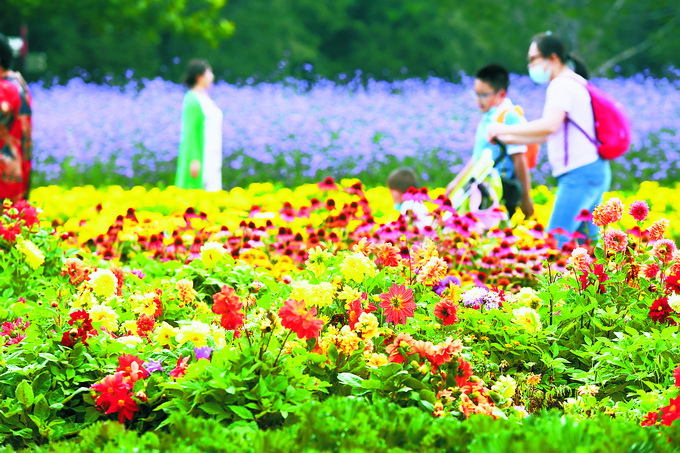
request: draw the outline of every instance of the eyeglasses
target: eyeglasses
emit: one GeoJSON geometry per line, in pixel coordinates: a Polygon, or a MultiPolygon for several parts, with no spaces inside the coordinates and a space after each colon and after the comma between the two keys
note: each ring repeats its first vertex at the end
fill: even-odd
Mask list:
{"type": "Polygon", "coordinates": [[[472,91],[471,93],[475,98],[480,99],[486,99],[495,94],[499,92],[498,91],[494,91],[490,93],[479,93],[475,91],[472,91]]]}
{"type": "Polygon", "coordinates": [[[535,54],[537,55],[528,56],[527,59],[528,65],[531,65],[535,60],[543,58],[543,56],[539,54],[535,54]]]}

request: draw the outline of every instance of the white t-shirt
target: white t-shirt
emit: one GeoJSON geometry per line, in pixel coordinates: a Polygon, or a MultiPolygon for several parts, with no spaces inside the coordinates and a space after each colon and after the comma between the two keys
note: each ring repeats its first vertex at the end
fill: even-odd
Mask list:
{"type": "MultiPolygon", "coordinates": [[[[585,86],[587,82],[584,78],[570,71],[553,79],[548,86],[544,108],[544,113],[549,109],[557,109],[565,112],[570,119],[577,124],[592,137],[595,137],[594,126],[594,120],[590,96],[585,86]]],[[[599,157],[596,146],[573,124],[564,122],[557,131],[547,137],[548,158],[551,165],[553,175],[558,176],[572,170],[597,161],[599,157]],[[568,130],[567,141],[567,154],[565,158],[565,126],[568,130]]]]}

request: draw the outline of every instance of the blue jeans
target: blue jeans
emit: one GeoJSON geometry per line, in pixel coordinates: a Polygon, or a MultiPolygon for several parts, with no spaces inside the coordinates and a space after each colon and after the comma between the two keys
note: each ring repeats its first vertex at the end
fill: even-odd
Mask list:
{"type": "MultiPolygon", "coordinates": [[[[581,211],[586,209],[592,214],[593,210],[602,202],[604,193],[609,190],[611,183],[611,169],[608,161],[601,159],[595,162],[572,170],[558,177],[558,186],[552,213],[548,226],[548,231],[559,227],[570,233],[578,231],[596,241],[599,234],[599,229],[592,221],[586,222],[575,220],[581,211]]],[[[560,247],[571,238],[563,235],[556,235],[560,247]]]]}

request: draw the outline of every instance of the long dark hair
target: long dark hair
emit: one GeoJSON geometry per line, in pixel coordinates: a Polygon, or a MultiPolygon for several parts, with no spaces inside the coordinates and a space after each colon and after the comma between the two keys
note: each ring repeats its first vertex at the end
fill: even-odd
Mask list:
{"type": "Polygon", "coordinates": [[[536,44],[540,53],[544,58],[548,58],[554,53],[562,63],[570,67],[578,74],[587,79],[589,78],[589,72],[585,62],[573,52],[567,52],[567,48],[564,42],[556,36],[550,33],[542,33],[535,36],[531,41],[536,44]]]}
{"type": "Polygon", "coordinates": [[[211,67],[207,61],[203,59],[193,59],[189,61],[185,74],[183,78],[183,83],[189,87],[189,88],[193,88],[196,84],[198,77],[206,73],[207,70],[211,68],[211,67]]]}

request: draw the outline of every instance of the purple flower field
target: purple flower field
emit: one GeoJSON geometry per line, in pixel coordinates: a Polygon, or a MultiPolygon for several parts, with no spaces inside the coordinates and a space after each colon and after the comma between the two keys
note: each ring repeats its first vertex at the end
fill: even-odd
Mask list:
{"type": "MultiPolygon", "coordinates": [[[[358,176],[369,185],[382,184],[387,173],[396,166],[407,164],[417,169],[425,185],[442,187],[469,157],[479,116],[471,93],[472,79],[466,76],[460,85],[439,79],[409,80],[389,83],[372,81],[364,86],[357,82],[341,85],[321,80],[309,88],[304,81],[291,80],[279,83],[238,86],[219,83],[211,88],[211,95],[224,112],[224,188],[266,180],[294,184],[318,180],[327,175],[337,178],[358,176]]],[[[74,78],[65,85],[46,88],[36,83],[32,86],[34,101],[35,185],[62,184],[68,186],[87,184],[167,185],[172,183],[179,138],[183,87],[160,79],[131,84],[123,88],[88,84],[74,78]]],[[[632,78],[611,80],[595,79],[594,83],[621,100],[632,119],[634,132],[632,150],[614,163],[615,188],[630,188],[643,179],[671,184],[679,179],[677,163],[680,157],[680,80],[654,79],[640,75],[632,78]]],[[[514,76],[509,96],[524,108],[528,119],[539,117],[544,99],[544,87],[535,86],[526,76],[514,76]]],[[[543,149],[538,168],[533,173],[535,184],[550,183],[549,169],[543,149]]]]}

